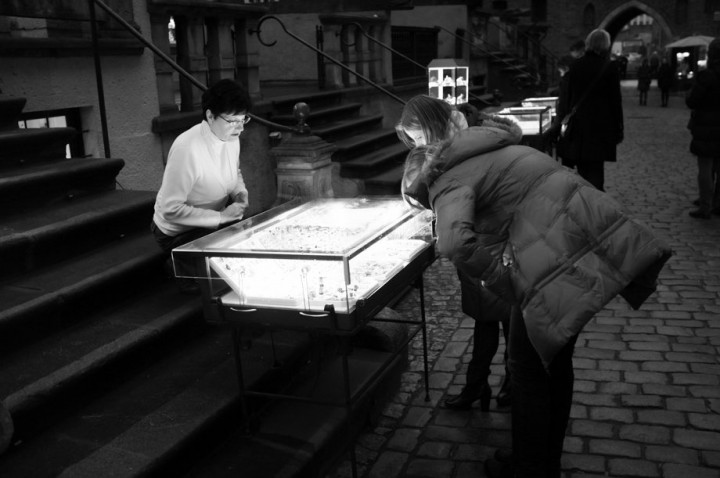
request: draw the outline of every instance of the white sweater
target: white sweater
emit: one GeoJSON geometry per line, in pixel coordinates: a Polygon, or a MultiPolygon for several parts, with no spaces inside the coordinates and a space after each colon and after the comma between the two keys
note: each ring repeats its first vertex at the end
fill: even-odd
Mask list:
{"type": "Polygon", "coordinates": [[[202,121],[177,137],[170,148],[161,186],[156,198],[153,220],[162,232],[171,237],[195,228],[217,229],[220,223],[220,211],[224,209],[229,197],[234,197],[241,192],[247,198],[247,191],[239,167],[240,143],[238,138],[222,141],[214,135],[206,121],[202,121]]]}

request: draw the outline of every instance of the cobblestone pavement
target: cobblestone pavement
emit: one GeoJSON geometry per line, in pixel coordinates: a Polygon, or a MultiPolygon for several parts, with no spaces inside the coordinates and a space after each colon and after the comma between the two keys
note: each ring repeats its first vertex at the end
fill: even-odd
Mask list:
{"type": "MultiPolygon", "coordinates": [[[[671,96],[669,108],[661,108],[658,89],[652,88],[647,106],[639,107],[634,85],[624,86],[625,141],[619,146],[618,163],[606,164],[606,190],[667,240],[676,251],[661,274],[659,290],[636,312],[620,299],[613,301],[586,326],[578,341],[574,358],[576,377],[573,407],[563,455],[564,478],[605,477],[720,478],[720,215],[708,220],[692,219],[687,214],[697,196],[695,158],[688,151],[690,136],[686,126],[689,115],[682,96],[671,96]]],[[[510,447],[510,411],[497,408],[494,399],[489,412],[446,410],[440,404],[446,395],[460,392],[471,347],[473,321],[461,313],[457,278],[452,264],[441,258],[425,272],[425,283],[430,365],[429,402],[425,401],[421,335],[413,343],[410,368],[403,376],[401,387],[372,429],[360,435],[356,449],[359,478],[427,477],[484,478],[483,462],[499,447],[510,447]]],[[[396,309],[406,316],[418,315],[417,294],[410,294],[396,309]]],[[[496,394],[502,374],[502,341],[489,380],[496,394]]],[[[351,467],[346,460],[329,478],[351,477],[351,467]]]]}

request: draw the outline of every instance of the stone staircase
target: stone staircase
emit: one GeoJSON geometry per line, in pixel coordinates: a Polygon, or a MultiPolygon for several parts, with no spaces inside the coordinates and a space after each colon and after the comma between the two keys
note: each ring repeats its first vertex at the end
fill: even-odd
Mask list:
{"type": "Polygon", "coordinates": [[[340,178],[363,181],[366,195],[399,195],[403,164],[408,150],[398,139],[393,127],[383,127],[383,114],[362,114],[362,103],[346,101],[342,90],[310,92],[300,96],[292,95],[284,98],[280,97],[273,100],[273,114],[268,118],[277,123],[291,125],[297,122],[292,113],[293,106],[300,101],[306,102],[310,107],[310,112],[307,122],[313,134],[335,145],[337,149],[332,158],[333,162],[338,163],[340,178]]]}
{"type": "MultiPolygon", "coordinates": [[[[349,439],[339,440],[351,419],[363,424],[382,387],[373,388],[351,418],[337,412],[298,410],[298,405],[263,400],[252,403],[263,415],[263,427],[257,435],[248,435],[240,417],[237,378],[229,330],[204,321],[199,297],[181,295],[163,272],[164,258],[149,231],[155,192],[117,189],[116,178],[124,163],[120,158],[65,158],[65,143],[76,133],[72,128],[20,129],[16,125],[26,100],[0,96],[0,196],[3,206],[0,229],[0,469],[2,477],[192,476],[210,476],[204,471],[222,462],[241,469],[258,470],[247,477],[312,476],[347,447],[349,439]],[[281,425],[287,414],[316,418],[301,429],[281,425]],[[269,463],[266,469],[259,468],[258,455],[269,463]]],[[[302,382],[303,371],[316,367],[318,344],[305,334],[286,331],[266,332],[254,330],[246,341],[246,386],[256,390],[277,391],[302,382]]],[[[359,369],[370,367],[382,352],[360,347],[352,353],[359,369]]],[[[397,371],[402,364],[399,360],[388,371],[397,371]]]]}

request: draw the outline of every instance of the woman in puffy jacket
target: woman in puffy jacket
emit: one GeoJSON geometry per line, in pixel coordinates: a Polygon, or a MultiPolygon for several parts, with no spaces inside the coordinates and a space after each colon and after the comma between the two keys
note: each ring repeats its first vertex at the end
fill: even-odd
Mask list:
{"type": "Polygon", "coordinates": [[[563,443],[572,402],[573,380],[572,357],[576,339],[583,326],[618,293],[637,309],[655,289],[657,276],[672,252],[648,227],[630,217],[618,202],[537,149],[519,145],[521,130],[512,120],[496,117],[487,118],[481,126],[462,129],[452,126],[453,107],[442,101],[423,96],[413,98],[406,104],[397,127],[399,137],[408,144],[423,145],[412,150],[407,159],[401,190],[408,203],[435,211],[438,250],[462,272],[515,306],[510,322],[509,356],[512,396],[512,460],[504,464],[492,459],[485,462],[488,476],[559,477],[563,443]]]}

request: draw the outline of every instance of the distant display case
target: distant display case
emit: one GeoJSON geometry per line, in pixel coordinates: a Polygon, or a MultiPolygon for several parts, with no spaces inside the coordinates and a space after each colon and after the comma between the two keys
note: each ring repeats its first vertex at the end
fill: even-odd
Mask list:
{"type": "Polygon", "coordinates": [[[542,107],[546,106],[550,108],[550,115],[552,120],[556,115],[556,111],[559,98],[555,96],[551,97],[536,97],[526,98],[521,101],[521,105],[524,107],[542,107]]]}
{"type": "Polygon", "coordinates": [[[435,59],[428,65],[428,95],[434,98],[441,99],[452,105],[458,105],[468,102],[469,92],[469,67],[459,64],[455,59],[435,59]]]}
{"type": "Polygon", "coordinates": [[[518,124],[522,130],[523,136],[536,135],[540,135],[546,131],[551,125],[552,120],[549,106],[524,107],[516,107],[504,108],[495,114],[508,117],[518,124]]]}
{"type": "Polygon", "coordinates": [[[432,212],[412,209],[399,197],[371,197],[373,198],[319,199],[306,202],[295,200],[173,250],[172,255],[176,277],[197,278],[203,291],[206,317],[209,321],[228,322],[256,321],[263,324],[302,328],[334,328],[351,331],[368,320],[424,270],[434,259],[432,212]]]}

